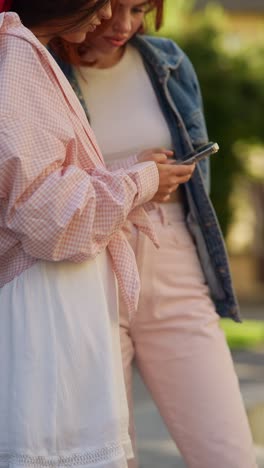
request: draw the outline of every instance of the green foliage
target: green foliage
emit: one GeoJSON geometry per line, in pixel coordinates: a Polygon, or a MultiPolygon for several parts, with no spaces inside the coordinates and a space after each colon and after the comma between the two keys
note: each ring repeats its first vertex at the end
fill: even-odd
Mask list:
{"type": "Polygon", "coordinates": [[[238,349],[251,349],[257,346],[264,346],[264,323],[260,321],[256,321],[246,320],[242,324],[238,324],[228,319],[220,320],[220,325],[224,332],[229,346],[231,350],[238,349]]]}
{"type": "MultiPolygon", "coordinates": [[[[203,96],[205,113],[210,140],[218,141],[220,148],[219,153],[211,158],[211,174],[212,178],[211,195],[224,235],[226,235],[233,216],[232,201],[232,192],[238,178],[246,171],[246,166],[243,162],[243,157],[238,150],[237,142],[264,144],[264,125],[263,120],[264,98],[264,72],[263,47],[257,44],[232,50],[232,41],[228,42],[228,31],[226,27],[223,12],[218,9],[213,9],[203,16],[194,14],[186,19],[179,8],[177,19],[179,23],[180,17],[184,26],[173,31],[170,27],[166,35],[174,40],[180,45],[190,58],[198,74],[203,96]]],[[[163,28],[161,34],[165,34],[167,30],[163,28]]],[[[173,4],[168,1],[168,8],[173,4]]]]}

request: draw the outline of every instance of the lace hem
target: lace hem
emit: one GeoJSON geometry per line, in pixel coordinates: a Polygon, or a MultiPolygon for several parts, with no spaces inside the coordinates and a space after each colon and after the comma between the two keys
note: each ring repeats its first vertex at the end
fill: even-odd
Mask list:
{"type": "Polygon", "coordinates": [[[82,453],[77,453],[66,456],[35,456],[24,454],[16,454],[0,453],[0,467],[12,466],[18,465],[36,467],[57,467],[88,466],[109,461],[112,461],[116,459],[121,459],[125,457],[123,448],[117,443],[112,443],[105,446],[105,447],[87,451],[82,453]]]}

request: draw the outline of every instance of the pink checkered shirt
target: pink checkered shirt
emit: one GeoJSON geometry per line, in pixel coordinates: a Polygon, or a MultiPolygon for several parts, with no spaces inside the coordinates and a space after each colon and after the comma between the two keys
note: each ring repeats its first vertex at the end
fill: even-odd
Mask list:
{"type": "Polygon", "coordinates": [[[49,53],[29,30],[23,27],[17,15],[13,13],[0,14],[0,248],[0,288],[39,260],[83,262],[94,257],[107,247],[110,252],[121,292],[131,313],[135,310],[139,291],[139,280],[134,255],[122,231],[127,218],[131,220],[155,242],[155,236],[145,210],[139,206],[151,199],[158,187],[158,173],[155,163],[143,163],[110,172],[105,166],[94,136],[79,102],[67,80],[49,53]]]}

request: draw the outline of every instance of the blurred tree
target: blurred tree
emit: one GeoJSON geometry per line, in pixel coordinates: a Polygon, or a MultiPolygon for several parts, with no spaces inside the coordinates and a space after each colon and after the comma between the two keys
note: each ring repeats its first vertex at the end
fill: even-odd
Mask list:
{"type": "Polygon", "coordinates": [[[208,9],[206,13],[192,14],[188,11],[194,2],[185,0],[184,5],[171,0],[167,2],[167,15],[171,16],[171,8],[175,9],[177,3],[177,23],[182,25],[178,28],[164,27],[160,33],[175,40],[189,56],[196,70],[200,81],[204,102],[205,113],[210,139],[218,142],[220,147],[219,155],[211,157],[211,170],[212,178],[211,197],[219,218],[224,235],[226,236],[233,217],[232,200],[231,196],[238,177],[247,172],[236,146],[237,141],[256,142],[264,142],[264,125],[263,120],[264,96],[264,73],[263,48],[256,44],[247,48],[242,48],[234,50],[227,44],[227,28],[226,19],[222,9],[216,8],[208,9]]]}
{"type": "Polygon", "coordinates": [[[232,221],[232,210],[231,197],[237,178],[245,169],[240,156],[235,150],[235,144],[239,139],[249,142],[264,141],[263,109],[264,103],[264,66],[258,77],[249,58],[249,51],[234,55],[227,53],[218,45],[217,32],[209,25],[202,28],[198,34],[186,36],[180,40],[181,45],[191,59],[197,71],[201,85],[204,102],[205,112],[210,138],[218,142],[220,146],[219,158],[211,158],[212,187],[211,192],[212,199],[220,220],[220,222],[225,236],[232,221]]]}
{"type": "Polygon", "coordinates": [[[253,242],[251,251],[256,260],[256,273],[257,279],[264,284],[264,146],[259,144],[247,144],[244,142],[238,142],[236,150],[240,154],[242,163],[243,163],[247,177],[246,181],[255,216],[254,217],[254,229],[253,242]]]}

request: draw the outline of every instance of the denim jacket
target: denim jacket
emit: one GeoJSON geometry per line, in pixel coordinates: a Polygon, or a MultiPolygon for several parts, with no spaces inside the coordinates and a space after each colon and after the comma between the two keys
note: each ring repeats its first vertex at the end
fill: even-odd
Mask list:
{"type": "MultiPolygon", "coordinates": [[[[182,50],[171,40],[155,37],[136,35],[130,42],[140,53],[151,81],[162,111],[167,122],[171,135],[176,158],[184,159],[188,153],[198,146],[207,143],[208,139],[203,113],[202,102],[199,85],[195,72],[189,60],[182,50]]],[[[209,190],[209,172],[208,159],[198,162],[191,180],[183,185],[184,189],[186,205],[186,222],[195,242],[203,271],[210,290],[211,297],[215,304],[217,313],[223,317],[229,317],[238,322],[241,321],[238,304],[233,288],[226,248],[216,215],[208,194],[209,190]]],[[[57,60],[73,87],[88,116],[84,100],[71,66],[57,60]]]]}

